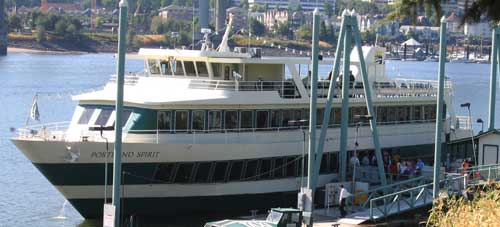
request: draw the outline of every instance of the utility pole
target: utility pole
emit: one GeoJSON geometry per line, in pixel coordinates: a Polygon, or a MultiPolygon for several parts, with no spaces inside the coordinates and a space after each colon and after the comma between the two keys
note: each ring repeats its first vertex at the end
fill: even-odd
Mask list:
{"type": "Polygon", "coordinates": [[[434,166],[433,189],[433,198],[436,199],[439,197],[440,186],[439,181],[440,183],[441,156],[442,138],[443,108],[444,87],[445,73],[445,67],[447,47],[446,40],[446,20],[444,16],[441,18],[440,35],[440,50],[439,61],[438,84],[438,89],[436,122],[435,141],[434,166]]]}
{"type": "Polygon", "coordinates": [[[489,106],[489,115],[488,130],[495,130],[495,116],[496,98],[497,80],[499,63],[500,55],[500,25],[497,25],[492,31],[492,37],[491,60],[491,66],[490,83],[489,106]]]}
{"type": "Polygon", "coordinates": [[[119,4],[119,29],[118,52],[117,81],[117,92],[115,114],[116,114],[115,127],[115,142],[114,144],[115,148],[113,164],[113,195],[112,204],[114,205],[115,211],[114,221],[115,227],[121,226],[121,216],[120,211],[121,200],[120,196],[121,190],[121,175],[122,173],[121,169],[122,145],[122,129],[121,125],[122,119],[123,99],[124,79],[124,72],[126,48],[126,41],[128,8],[128,4],[126,0],[121,0],[119,4]]]}

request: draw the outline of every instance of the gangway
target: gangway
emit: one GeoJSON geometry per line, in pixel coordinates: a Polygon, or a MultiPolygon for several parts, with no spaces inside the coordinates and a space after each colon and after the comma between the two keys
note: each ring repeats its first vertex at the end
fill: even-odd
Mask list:
{"type": "MultiPolygon", "coordinates": [[[[397,214],[409,211],[432,204],[433,200],[433,183],[425,183],[409,188],[402,187],[413,183],[424,182],[423,178],[416,178],[404,181],[374,189],[367,192],[357,193],[351,196],[348,203],[352,210],[357,210],[357,212],[352,213],[336,221],[337,223],[348,224],[360,224],[367,221],[375,221],[397,214]],[[368,195],[367,200],[359,206],[353,205],[353,198],[363,195],[368,195]],[[389,194],[380,195],[383,191],[389,189],[389,194]],[[399,188],[401,190],[390,190],[391,186],[399,188]]],[[[440,194],[445,195],[464,195],[465,189],[469,186],[477,186],[484,185],[491,182],[496,182],[500,180],[500,164],[487,165],[471,167],[458,176],[454,173],[447,173],[447,177],[440,181],[440,194]]]]}

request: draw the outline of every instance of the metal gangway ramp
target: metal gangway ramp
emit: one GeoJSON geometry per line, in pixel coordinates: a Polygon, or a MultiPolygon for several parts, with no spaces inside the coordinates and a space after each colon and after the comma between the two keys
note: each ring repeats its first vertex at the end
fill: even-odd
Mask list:
{"type": "MultiPolygon", "coordinates": [[[[412,179],[399,182],[380,187],[364,192],[355,194],[350,197],[347,204],[354,211],[343,218],[338,219],[336,223],[357,225],[367,221],[376,221],[387,217],[416,209],[432,204],[433,200],[433,183],[429,183],[422,177],[418,177],[412,179]],[[354,204],[354,198],[359,198],[365,196],[366,200],[362,203],[354,204]]],[[[477,186],[486,184],[492,182],[496,182],[500,180],[500,164],[487,165],[471,167],[464,171],[461,169],[458,170],[459,173],[446,173],[446,178],[440,181],[440,196],[458,195],[463,196],[468,186],[477,186]]]]}

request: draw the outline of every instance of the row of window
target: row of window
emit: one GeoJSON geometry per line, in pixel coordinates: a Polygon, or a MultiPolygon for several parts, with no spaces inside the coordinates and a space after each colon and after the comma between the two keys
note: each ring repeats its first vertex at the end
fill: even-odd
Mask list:
{"type": "MultiPolygon", "coordinates": [[[[110,118],[112,117],[114,112],[114,108],[110,107],[97,108],[95,107],[86,107],[80,117],[77,124],[81,124],[86,125],[90,123],[92,124],[90,125],[100,125],[104,126],[115,125],[115,120],[110,118]],[[95,118],[94,113],[98,114],[97,115],[95,118]]],[[[128,109],[123,109],[122,114],[121,126],[124,127],[130,116],[132,112],[132,111],[128,109]]]]}
{"type": "MultiPolygon", "coordinates": [[[[176,183],[209,183],[239,181],[248,181],[274,179],[293,177],[307,176],[307,158],[304,159],[300,156],[286,156],[284,157],[278,157],[258,159],[207,162],[185,163],[168,163],[158,164],[153,175],[151,183],[155,184],[176,183]]],[[[324,153],[321,164],[320,174],[331,173],[337,171],[338,163],[338,157],[337,153],[324,153]]]]}
{"type": "MultiPolygon", "coordinates": [[[[201,130],[242,129],[264,129],[286,127],[294,126],[289,121],[305,119],[309,119],[309,109],[287,109],[285,110],[174,110],[158,111],[157,128],[160,130],[172,131],[201,130]]],[[[377,122],[381,124],[401,123],[427,121],[431,121],[435,120],[436,114],[436,105],[421,105],[419,106],[388,106],[376,107],[376,112],[377,122]]],[[[358,115],[366,115],[367,111],[366,107],[349,107],[349,125],[357,124],[358,120],[353,116],[358,115]]],[[[341,108],[333,108],[329,118],[329,123],[331,126],[340,125],[341,119],[341,108]]],[[[321,126],[324,114],[324,109],[318,109],[317,116],[317,124],[321,126]]]]}

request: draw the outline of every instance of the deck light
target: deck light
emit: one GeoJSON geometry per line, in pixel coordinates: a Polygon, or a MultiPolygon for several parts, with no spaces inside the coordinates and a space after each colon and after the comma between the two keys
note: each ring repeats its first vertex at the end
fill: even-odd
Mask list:
{"type": "Polygon", "coordinates": [[[484,130],[484,123],[482,119],[480,118],[478,118],[476,122],[479,123],[481,123],[481,132],[485,131],[484,130]]]}

